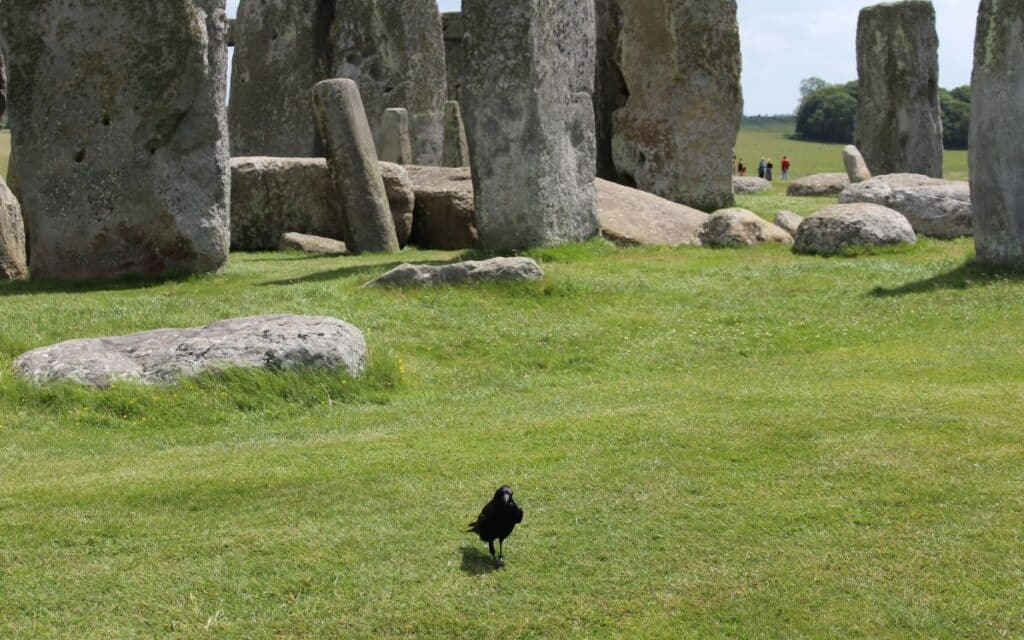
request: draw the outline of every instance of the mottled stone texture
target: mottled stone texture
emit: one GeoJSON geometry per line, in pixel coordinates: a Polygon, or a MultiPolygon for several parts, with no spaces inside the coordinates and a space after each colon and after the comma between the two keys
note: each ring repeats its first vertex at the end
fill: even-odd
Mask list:
{"type": "Polygon", "coordinates": [[[449,167],[466,167],[470,166],[468,143],[464,122],[460,106],[457,101],[447,101],[445,109],[445,119],[444,148],[442,162],[442,166],[449,167]]]}
{"type": "Polygon", "coordinates": [[[893,173],[915,173],[940,178],[943,173],[943,135],[938,88],[938,42],[934,7],[930,1],[910,0],[903,2],[881,4],[861,9],[857,35],[857,50],[859,83],[855,141],[873,175],[893,173]]]}
{"type": "Polygon", "coordinates": [[[393,107],[406,108],[409,113],[413,158],[416,163],[432,165],[440,164],[443,141],[443,113],[447,90],[441,17],[435,0],[350,0],[339,2],[331,32],[332,60],[332,76],[354,80],[358,85],[376,143],[380,143],[380,122],[385,109],[393,107]]]}
{"type": "Polygon", "coordinates": [[[227,259],[229,172],[225,100],[227,52],[225,0],[164,0],[160,2],[126,2],[122,0],[69,0],[41,3],[36,0],[5,0],[0,20],[10,70],[11,120],[18,175],[18,191],[29,228],[32,277],[71,279],[216,271],[227,259]]]}
{"type": "Polygon", "coordinates": [[[6,113],[7,103],[7,79],[6,64],[2,53],[0,53],[0,118],[6,113]]]}
{"type": "Polygon", "coordinates": [[[401,108],[386,109],[382,117],[380,128],[380,142],[377,146],[381,161],[390,162],[402,165],[413,164],[413,159],[408,110],[401,108]]]}
{"type": "Polygon", "coordinates": [[[461,91],[464,61],[462,44],[464,33],[462,17],[461,12],[448,12],[442,14],[442,22],[445,51],[447,86],[447,96],[449,100],[459,101],[461,97],[461,91]]]}
{"type": "Polygon", "coordinates": [[[1024,3],[1017,1],[982,0],[979,10],[972,89],[972,113],[970,137],[971,194],[973,207],[977,257],[981,262],[1024,268],[1024,180],[1021,175],[1024,164],[1024,3]]]}
{"type": "Polygon", "coordinates": [[[25,234],[20,205],[17,199],[7,186],[2,177],[0,177],[0,279],[17,279],[25,277],[27,273],[25,238],[25,234]]]}
{"type": "MultiPolygon", "coordinates": [[[[618,179],[670,200],[708,211],[733,205],[731,158],[743,111],[740,44],[736,0],[608,0],[618,5],[620,26],[615,59],[629,98],[612,116],[612,156],[618,179]]],[[[606,111],[618,98],[614,71],[607,66],[611,43],[605,46],[605,61],[598,67],[607,69],[597,107],[606,111]]]]}
{"type": "Polygon", "coordinates": [[[465,0],[462,7],[465,27],[465,81],[462,91],[467,128],[481,246],[494,250],[511,250],[586,240],[598,232],[595,189],[595,146],[592,96],[594,77],[594,6],[590,0],[465,0]]]}
{"type": "Polygon", "coordinates": [[[233,62],[230,106],[231,150],[233,156],[259,155],[307,157],[320,156],[323,152],[311,106],[313,85],[330,75],[329,33],[335,10],[333,0],[241,0],[234,28],[235,54],[233,62]]]}

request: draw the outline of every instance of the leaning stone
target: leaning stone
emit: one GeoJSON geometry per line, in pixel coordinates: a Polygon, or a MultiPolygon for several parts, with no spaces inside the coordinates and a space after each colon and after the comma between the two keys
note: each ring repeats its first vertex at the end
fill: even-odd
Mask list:
{"type": "Polygon", "coordinates": [[[38,278],[77,280],[130,275],[163,275],[218,271],[227,261],[229,238],[228,220],[229,162],[225,102],[227,54],[225,0],[186,0],[132,4],[129,10],[124,0],[42,3],[37,0],[6,0],[0,12],[10,78],[12,145],[17,159],[18,193],[29,230],[32,276],[38,278]]]}
{"type": "Polygon", "coordinates": [[[839,203],[865,202],[881,205],[900,212],[909,220],[916,233],[942,239],[950,239],[973,235],[973,216],[970,185],[964,181],[947,181],[916,174],[890,174],[877,177],[848,187],[839,196],[839,203]]]}
{"type": "Polygon", "coordinates": [[[876,204],[858,203],[832,205],[821,210],[804,220],[797,233],[794,252],[806,254],[835,255],[847,248],[862,246],[889,246],[916,242],[916,236],[908,220],[897,211],[876,204]]]}
{"type": "Polygon", "coordinates": [[[0,176],[0,279],[14,280],[26,277],[28,273],[26,261],[25,234],[20,205],[17,199],[0,176]]]}
{"type": "Polygon", "coordinates": [[[747,210],[738,208],[731,208],[717,211],[711,215],[702,229],[700,238],[703,245],[711,247],[726,247],[749,246],[765,243],[793,244],[793,237],[782,229],[747,210]]]}
{"type": "Polygon", "coordinates": [[[447,101],[445,109],[445,135],[442,165],[446,167],[470,167],[468,144],[465,128],[459,103],[455,101],[447,101]]]}
{"type": "Polygon", "coordinates": [[[859,183],[871,179],[872,175],[862,155],[855,145],[846,145],[843,151],[843,160],[849,181],[853,184],[859,183]]]}
{"type": "Polygon", "coordinates": [[[278,248],[282,251],[292,251],[331,256],[348,255],[348,250],[344,242],[333,239],[292,232],[282,234],[278,248]]]}
{"type": "Polygon", "coordinates": [[[447,99],[457,101],[461,100],[461,88],[463,73],[463,40],[464,32],[461,12],[448,12],[442,14],[442,23],[445,51],[447,86],[447,99]]]}
{"type": "Polygon", "coordinates": [[[339,211],[346,231],[345,237],[352,252],[397,252],[399,248],[394,222],[391,215],[373,141],[357,86],[351,79],[337,79],[320,82],[314,88],[314,101],[317,117],[338,199],[339,211]]]}
{"type": "Polygon", "coordinates": [[[795,237],[798,229],[804,218],[795,212],[783,210],[777,213],[774,220],[774,224],[791,235],[795,237]]]}
{"type": "Polygon", "coordinates": [[[858,101],[855,137],[856,143],[873,175],[896,173],[917,173],[941,179],[943,172],[943,132],[939,97],[938,46],[935,11],[931,1],[908,0],[875,5],[861,9],[857,33],[858,101]]]}
{"type": "Polygon", "coordinates": [[[355,377],[363,374],[367,359],[367,348],[362,332],[350,324],[331,317],[272,315],[221,321],[198,329],[160,329],[127,336],[69,341],[28,352],[15,360],[13,367],[16,374],[37,384],[66,381],[103,388],[118,382],[149,384],[166,384],[212,371],[234,368],[285,370],[307,367],[340,369],[355,377]]]}
{"type": "Polygon", "coordinates": [[[772,189],[772,183],[762,178],[757,177],[733,176],[733,189],[735,194],[741,194],[746,195],[770,192],[772,189]]]}
{"type": "MultiPolygon", "coordinates": [[[[736,0],[618,0],[621,28],[614,51],[605,46],[603,55],[615,55],[628,95],[624,106],[614,112],[611,146],[616,172],[639,188],[676,202],[710,212],[734,204],[731,159],[743,111],[740,42],[736,0]]],[[[616,96],[600,98],[597,105],[615,105],[616,96]]],[[[604,85],[612,91],[620,90],[613,81],[604,85]]]]}
{"type": "Polygon", "coordinates": [[[681,246],[697,246],[701,245],[700,234],[709,217],[706,213],[664,199],[640,190],[630,188],[599,178],[596,183],[598,198],[598,214],[602,236],[621,247],[652,245],[676,247],[681,246]]]}
{"type": "Polygon", "coordinates": [[[394,224],[399,245],[405,247],[411,236],[414,216],[415,200],[414,188],[406,167],[387,162],[380,162],[379,167],[384,184],[392,219],[394,224]]]}
{"type": "Polygon", "coordinates": [[[407,110],[402,108],[391,108],[385,110],[381,122],[380,146],[379,151],[380,160],[401,165],[408,165],[413,163],[413,159],[408,114],[407,110]]]}
{"type": "Polygon", "coordinates": [[[474,195],[470,171],[465,168],[449,168],[412,166],[407,168],[415,193],[414,225],[411,243],[423,249],[452,250],[474,248],[479,245],[479,234],[477,230],[474,195]]]}
{"type": "Polygon", "coordinates": [[[472,284],[483,282],[528,282],[542,279],[545,275],[539,265],[531,258],[496,258],[480,262],[470,261],[441,266],[404,264],[370,282],[365,286],[393,286],[400,287],[472,284]]]}
{"type": "Polygon", "coordinates": [[[979,10],[972,89],[972,109],[970,139],[970,175],[975,221],[975,239],[977,259],[984,263],[1024,268],[1024,180],[1021,175],[1024,159],[1024,50],[1021,44],[1021,36],[1024,32],[1024,2],[982,0],[979,10]]]}
{"type": "Polygon", "coordinates": [[[547,0],[466,0],[463,4],[466,70],[463,92],[481,244],[485,249],[512,250],[588,240],[599,232],[596,213],[594,119],[592,97],[594,78],[594,5],[589,2],[551,2],[547,0]]]}
{"type": "Polygon", "coordinates": [[[825,174],[817,174],[801,178],[790,183],[787,189],[787,195],[793,197],[835,196],[850,184],[848,176],[844,173],[827,173],[825,174]]]}

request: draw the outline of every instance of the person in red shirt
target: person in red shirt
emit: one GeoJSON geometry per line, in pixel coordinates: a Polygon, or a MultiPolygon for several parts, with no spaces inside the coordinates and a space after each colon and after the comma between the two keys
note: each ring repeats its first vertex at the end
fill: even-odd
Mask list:
{"type": "Polygon", "coordinates": [[[787,156],[783,156],[781,164],[781,170],[782,172],[781,176],[783,181],[788,181],[791,163],[787,156]]]}

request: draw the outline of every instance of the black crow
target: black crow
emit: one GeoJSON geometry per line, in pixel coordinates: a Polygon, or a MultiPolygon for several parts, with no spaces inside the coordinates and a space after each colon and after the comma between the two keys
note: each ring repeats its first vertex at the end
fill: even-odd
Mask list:
{"type": "Polygon", "coordinates": [[[502,486],[496,492],[493,498],[483,509],[476,521],[470,524],[468,532],[478,534],[481,540],[488,543],[490,553],[500,567],[503,561],[503,541],[510,536],[515,526],[523,521],[523,511],[513,499],[513,493],[510,487],[502,486]],[[499,540],[499,553],[495,555],[494,540],[499,540]]]}

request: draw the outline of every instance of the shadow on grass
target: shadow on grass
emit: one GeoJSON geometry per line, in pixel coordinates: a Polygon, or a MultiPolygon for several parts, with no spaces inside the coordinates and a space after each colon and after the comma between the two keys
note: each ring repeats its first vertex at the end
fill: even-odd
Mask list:
{"type": "Polygon", "coordinates": [[[871,291],[872,296],[883,298],[930,292],[941,290],[967,290],[971,288],[1001,282],[1024,282],[1024,270],[987,265],[971,261],[951,271],[923,280],[906,284],[895,288],[886,288],[878,287],[871,291]]]}
{"type": "Polygon", "coordinates": [[[201,275],[155,276],[128,276],[116,279],[106,279],[83,281],[64,281],[41,279],[18,280],[0,285],[0,297],[8,297],[37,294],[52,293],[68,294],[113,291],[124,291],[149,288],[174,283],[180,283],[217,274],[200,274],[201,275]]]}
{"type": "Polygon", "coordinates": [[[461,549],[462,558],[461,565],[461,569],[464,573],[474,576],[484,575],[500,569],[491,556],[476,546],[468,545],[464,545],[461,549]]]}
{"type": "Polygon", "coordinates": [[[323,282],[355,276],[377,277],[403,264],[430,265],[445,265],[474,260],[481,260],[494,256],[477,250],[468,250],[451,259],[435,260],[412,260],[372,264],[354,265],[315,273],[290,279],[264,282],[258,286],[286,286],[306,283],[323,282]]]}

